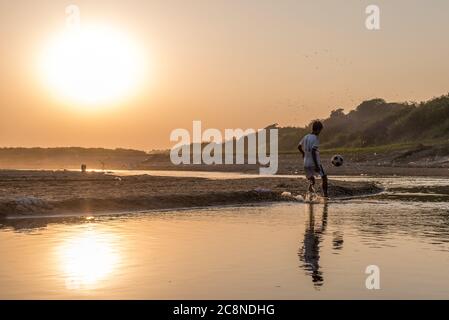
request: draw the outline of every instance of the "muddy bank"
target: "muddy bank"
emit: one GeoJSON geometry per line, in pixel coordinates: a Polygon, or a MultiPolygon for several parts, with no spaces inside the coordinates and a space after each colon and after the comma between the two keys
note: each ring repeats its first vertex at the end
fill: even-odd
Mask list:
{"type": "MultiPolygon", "coordinates": [[[[238,179],[225,179],[215,180],[202,178],[166,177],[144,175],[121,177],[99,173],[91,173],[83,174],[76,172],[54,171],[0,171],[0,216],[56,214],[91,214],[95,213],[140,211],[144,210],[243,204],[250,203],[280,201],[289,201],[281,196],[282,192],[290,192],[294,195],[305,193],[307,181],[298,177],[286,178],[267,177],[238,179]]],[[[330,197],[343,197],[374,193],[380,191],[378,187],[370,183],[331,181],[329,191],[330,197]]]]}

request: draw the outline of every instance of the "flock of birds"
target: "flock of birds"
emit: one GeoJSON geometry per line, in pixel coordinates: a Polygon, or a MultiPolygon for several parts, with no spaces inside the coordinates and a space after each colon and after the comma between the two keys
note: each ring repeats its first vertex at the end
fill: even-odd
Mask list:
{"type": "MultiPolygon", "coordinates": [[[[349,58],[333,55],[330,49],[323,49],[323,50],[304,53],[298,53],[304,60],[309,69],[307,74],[311,74],[315,73],[317,75],[324,72],[324,76],[330,73],[346,73],[350,72],[351,68],[355,63],[349,58]]],[[[334,105],[351,104],[347,107],[353,108],[364,100],[371,98],[377,98],[377,94],[374,92],[362,95],[354,95],[353,89],[349,87],[346,87],[342,90],[331,90],[325,93],[325,97],[329,100],[329,105],[334,105]],[[341,97],[345,97],[344,101],[335,103],[341,97]]],[[[303,98],[298,97],[297,99],[289,99],[278,101],[273,108],[276,113],[283,112],[281,113],[287,112],[290,116],[289,118],[295,123],[304,119],[303,112],[311,111],[310,109],[316,107],[305,102],[303,98]]],[[[394,93],[390,96],[393,98],[399,99],[400,97],[399,93],[394,93]]],[[[414,95],[414,91],[410,91],[410,95],[414,95]]]]}

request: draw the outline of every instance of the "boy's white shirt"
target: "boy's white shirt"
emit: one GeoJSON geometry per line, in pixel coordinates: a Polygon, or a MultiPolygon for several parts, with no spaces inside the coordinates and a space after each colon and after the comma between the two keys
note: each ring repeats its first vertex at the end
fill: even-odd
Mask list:
{"type": "Polygon", "coordinates": [[[319,145],[319,140],[317,135],[313,134],[307,134],[307,135],[303,137],[299,143],[299,145],[301,145],[303,150],[305,154],[304,159],[304,167],[315,167],[315,164],[313,160],[312,154],[312,150],[315,149],[316,151],[316,156],[317,164],[319,165],[321,164],[320,160],[319,149],[318,151],[319,145]]]}

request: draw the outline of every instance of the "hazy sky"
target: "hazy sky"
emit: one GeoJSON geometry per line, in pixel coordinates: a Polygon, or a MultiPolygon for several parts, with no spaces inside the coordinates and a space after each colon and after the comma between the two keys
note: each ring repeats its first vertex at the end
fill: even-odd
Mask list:
{"type": "Polygon", "coordinates": [[[131,0],[123,1],[0,0],[0,146],[78,146],[125,147],[143,149],[166,148],[174,144],[169,141],[169,133],[176,128],[191,128],[193,120],[202,120],[204,127],[223,128],[260,128],[276,122],[282,125],[303,125],[313,118],[326,117],[332,109],[341,107],[348,111],[365,99],[380,97],[390,101],[421,101],[449,92],[449,1],[387,0],[383,1],[339,0],[282,1],[276,0],[197,0],[131,0]],[[123,31],[136,41],[151,68],[138,91],[128,99],[112,106],[90,111],[56,99],[42,84],[36,70],[36,59],[49,37],[65,27],[65,7],[75,3],[81,10],[81,24],[108,24],[123,31]],[[381,30],[371,32],[365,28],[365,7],[376,3],[380,8],[381,30]]]}

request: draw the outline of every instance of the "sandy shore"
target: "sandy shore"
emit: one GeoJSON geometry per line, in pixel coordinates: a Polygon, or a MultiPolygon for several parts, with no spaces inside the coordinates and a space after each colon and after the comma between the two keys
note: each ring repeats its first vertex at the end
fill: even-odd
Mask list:
{"type": "MultiPolygon", "coordinates": [[[[146,210],[244,204],[261,202],[288,201],[285,197],[281,196],[282,192],[290,192],[294,195],[305,193],[307,181],[299,177],[286,178],[271,177],[267,178],[223,179],[216,180],[200,178],[170,177],[151,176],[147,175],[118,177],[101,173],[85,173],[62,171],[20,171],[9,170],[0,172],[0,216],[59,214],[88,214],[112,212],[129,212],[146,210]]],[[[370,183],[331,181],[329,192],[331,197],[341,197],[354,196],[379,192],[379,188],[370,183]]]]}

